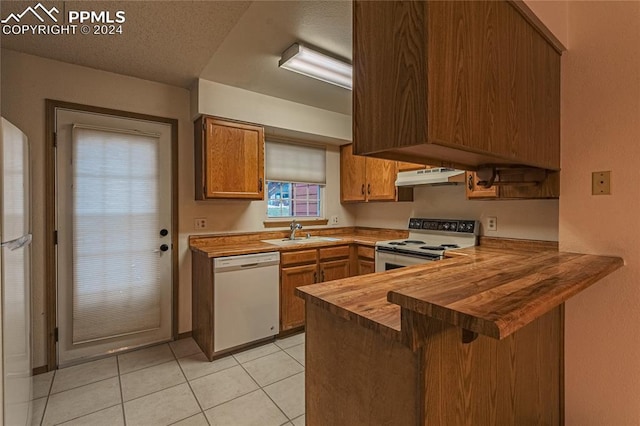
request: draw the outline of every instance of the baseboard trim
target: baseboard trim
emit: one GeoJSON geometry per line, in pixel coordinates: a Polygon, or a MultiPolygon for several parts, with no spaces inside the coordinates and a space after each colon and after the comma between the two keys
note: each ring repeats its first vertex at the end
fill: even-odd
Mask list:
{"type": "Polygon", "coordinates": [[[42,366],[33,368],[32,373],[33,376],[45,373],[49,371],[47,366],[45,365],[42,366]]]}
{"type": "Polygon", "coordinates": [[[188,332],[179,333],[177,336],[176,340],[184,339],[192,337],[192,331],[188,331],[188,332]]]}

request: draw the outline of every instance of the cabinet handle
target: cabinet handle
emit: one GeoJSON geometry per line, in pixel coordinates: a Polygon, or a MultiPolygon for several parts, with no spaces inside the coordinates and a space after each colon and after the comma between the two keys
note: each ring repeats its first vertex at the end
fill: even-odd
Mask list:
{"type": "Polygon", "coordinates": [[[468,180],[468,189],[471,191],[473,191],[473,176],[474,175],[470,174],[468,180]]]}
{"type": "Polygon", "coordinates": [[[367,194],[369,194],[370,196],[371,192],[371,185],[369,184],[367,184],[367,194]]]}
{"type": "Polygon", "coordinates": [[[259,178],[258,186],[258,190],[261,192],[263,189],[263,182],[262,178],[259,178]]]}
{"type": "Polygon", "coordinates": [[[314,283],[315,283],[319,282],[317,280],[317,272],[314,272],[314,283]]]}
{"type": "Polygon", "coordinates": [[[361,190],[361,194],[364,195],[365,193],[365,184],[362,184],[361,190]]]}
{"type": "Polygon", "coordinates": [[[324,282],[325,280],[325,274],[323,269],[321,272],[321,282],[324,282]]]}

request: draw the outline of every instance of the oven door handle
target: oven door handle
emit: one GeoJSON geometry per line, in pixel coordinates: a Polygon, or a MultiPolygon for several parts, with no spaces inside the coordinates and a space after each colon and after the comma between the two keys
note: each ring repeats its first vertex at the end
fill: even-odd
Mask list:
{"type": "Polygon", "coordinates": [[[397,255],[410,257],[414,258],[423,259],[426,261],[440,260],[443,256],[432,254],[428,254],[426,253],[421,255],[399,249],[391,249],[383,247],[376,247],[376,251],[382,253],[394,254],[397,255]]]}

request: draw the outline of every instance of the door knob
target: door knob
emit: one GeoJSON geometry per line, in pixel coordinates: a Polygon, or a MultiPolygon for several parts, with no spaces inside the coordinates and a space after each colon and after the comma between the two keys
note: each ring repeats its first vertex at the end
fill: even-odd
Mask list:
{"type": "Polygon", "coordinates": [[[168,230],[166,229],[161,229],[160,231],[160,235],[163,237],[168,235],[168,230]]]}
{"type": "Polygon", "coordinates": [[[169,246],[167,244],[163,244],[160,246],[160,250],[163,252],[165,252],[169,250],[169,246]]]}

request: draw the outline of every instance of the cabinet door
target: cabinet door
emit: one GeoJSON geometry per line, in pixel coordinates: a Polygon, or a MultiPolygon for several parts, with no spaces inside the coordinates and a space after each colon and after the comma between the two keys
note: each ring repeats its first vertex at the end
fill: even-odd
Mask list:
{"type": "Polygon", "coordinates": [[[368,157],[366,160],[366,178],[367,176],[366,195],[368,201],[396,201],[396,188],[395,183],[397,172],[397,166],[395,161],[386,160],[368,157]]]}
{"type": "Polygon", "coordinates": [[[424,169],[426,168],[430,168],[430,166],[426,166],[423,164],[419,164],[407,162],[399,162],[397,163],[398,167],[398,172],[411,171],[424,169]]]}
{"type": "Polygon", "coordinates": [[[263,199],[264,177],[264,136],[262,127],[232,122],[206,117],[204,121],[205,125],[204,146],[204,198],[220,198],[263,199]]]}
{"type": "Polygon", "coordinates": [[[375,271],[375,261],[366,259],[358,259],[358,275],[362,275],[372,273],[376,272],[375,271]]]}
{"type": "Polygon", "coordinates": [[[465,172],[465,185],[466,195],[468,199],[475,199],[498,198],[498,186],[493,186],[489,188],[482,187],[477,185],[478,179],[476,172],[465,172]]]}
{"type": "Polygon", "coordinates": [[[329,261],[320,263],[320,281],[323,282],[330,281],[338,279],[346,278],[350,276],[350,259],[344,259],[342,260],[329,261]]]}
{"type": "Polygon", "coordinates": [[[305,320],[304,313],[304,301],[293,294],[296,287],[315,283],[317,280],[317,265],[315,264],[292,267],[281,268],[280,309],[280,320],[281,324],[280,331],[288,330],[300,326],[304,325],[305,320]]]}
{"type": "Polygon", "coordinates": [[[341,202],[359,202],[366,201],[366,157],[352,155],[352,144],[341,146],[340,160],[341,164],[340,172],[341,190],[341,202]]]}
{"type": "Polygon", "coordinates": [[[553,47],[545,38],[545,28],[532,20],[512,1],[451,1],[417,2],[353,0],[353,139],[355,153],[386,155],[397,160],[427,162],[437,165],[476,166],[487,164],[527,165],[555,170],[560,169],[560,46],[553,47]],[[389,40],[393,40],[393,48],[388,48],[389,40]]]}

